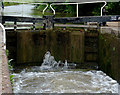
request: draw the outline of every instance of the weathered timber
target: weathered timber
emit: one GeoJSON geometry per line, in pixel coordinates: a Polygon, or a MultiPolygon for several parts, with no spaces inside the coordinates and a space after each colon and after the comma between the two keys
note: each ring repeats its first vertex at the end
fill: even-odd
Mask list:
{"type": "MultiPolygon", "coordinates": [[[[24,23],[26,24],[17,24],[17,27],[32,27],[33,25],[34,24],[30,24],[24,23]]],[[[37,26],[43,26],[43,24],[37,24],[35,22],[34,26],[36,27],[37,26]]],[[[10,25],[5,25],[5,27],[12,27],[16,26],[12,24],[10,25]]]]}
{"type": "MultiPolygon", "coordinates": [[[[73,23],[73,24],[77,23],[75,24],[79,23],[92,22],[96,22],[100,25],[103,23],[107,22],[120,21],[120,15],[114,16],[94,16],[78,17],[69,17],[55,18],[54,16],[50,15],[46,16],[43,16],[43,18],[37,18],[29,17],[25,17],[9,16],[2,16],[2,23],[5,23],[6,21],[9,22],[17,22],[15,23],[20,22],[33,23],[33,28],[35,31],[35,24],[38,23],[42,23],[44,24],[43,28],[46,30],[48,29],[52,29],[54,28],[54,24],[61,23],[65,24],[68,23],[73,23]]],[[[74,27],[76,26],[74,25],[70,25],[74,27]]],[[[15,29],[18,27],[14,27],[15,29]]],[[[78,26],[80,27],[79,24],[78,26]]],[[[96,29],[96,26],[95,27],[96,29]]]]}
{"type": "Polygon", "coordinates": [[[116,21],[120,21],[120,16],[88,16],[86,17],[70,17],[58,18],[54,18],[54,23],[75,23],[88,22],[109,22],[116,21]]]}
{"type": "Polygon", "coordinates": [[[97,69],[98,65],[98,46],[99,38],[98,40],[99,32],[96,31],[98,30],[91,30],[93,31],[89,30],[85,32],[84,43],[84,62],[87,64],[93,64],[94,62],[94,66],[92,66],[93,69],[97,69]]]}
{"type": "Polygon", "coordinates": [[[42,18],[37,18],[27,17],[23,17],[9,16],[2,16],[2,22],[9,21],[11,21],[16,22],[14,21],[19,22],[35,22],[36,23],[43,22],[45,20],[42,18]]]}
{"type": "Polygon", "coordinates": [[[42,18],[37,18],[27,17],[23,17],[9,16],[2,16],[3,18],[2,17],[3,22],[5,21],[9,21],[24,22],[36,22],[34,23],[44,22],[45,23],[46,22],[45,19],[53,18],[49,20],[53,20],[53,23],[74,23],[89,22],[109,22],[116,21],[120,21],[120,15],[115,15],[117,16],[92,16],[78,17],[66,17],[62,18],[64,17],[60,18],[54,18],[54,16],[45,16],[42,18]]]}
{"type": "Polygon", "coordinates": [[[54,16],[43,16],[43,17],[45,20],[44,25],[44,29],[53,29],[54,25],[53,21],[54,22],[53,18],[54,20],[54,16]]]}

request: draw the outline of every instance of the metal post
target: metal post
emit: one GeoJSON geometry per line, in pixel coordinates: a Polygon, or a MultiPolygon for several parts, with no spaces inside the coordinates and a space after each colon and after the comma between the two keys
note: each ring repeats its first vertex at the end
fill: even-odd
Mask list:
{"type": "Polygon", "coordinates": [[[77,2],[77,10],[76,8],[77,14],[77,18],[79,14],[77,13],[79,13],[78,9],[79,11],[78,4],[77,2]]]}
{"type": "Polygon", "coordinates": [[[0,25],[3,31],[3,40],[4,46],[4,50],[6,50],[6,33],[5,28],[0,22],[0,25]]]}
{"type": "Polygon", "coordinates": [[[35,22],[33,22],[33,30],[37,29],[35,27],[35,22]]]}
{"type": "Polygon", "coordinates": [[[17,27],[17,22],[15,20],[14,25],[14,31],[16,31],[17,27]]]}
{"type": "MultiPolygon", "coordinates": [[[[105,3],[101,8],[101,15],[102,17],[102,12],[104,7],[106,6],[107,2],[105,1],[89,1],[87,2],[74,3],[54,3],[50,4],[50,7],[53,11],[55,16],[55,9],[51,6],[54,5],[64,5],[73,4],[77,4],[77,8],[78,8],[78,4],[84,4],[97,3],[103,3],[101,2],[105,3]]],[[[78,16],[78,10],[77,12],[77,18],[78,16]]]]}
{"type": "Polygon", "coordinates": [[[107,4],[106,0],[104,3],[105,3],[101,8],[101,16],[103,16],[103,9],[107,4]]]}
{"type": "Polygon", "coordinates": [[[55,17],[52,15],[50,16],[43,16],[44,19],[45,17],[44,26],[43,28],[46,30],[55,28],[54,27],[53,19],[55,17]]]}

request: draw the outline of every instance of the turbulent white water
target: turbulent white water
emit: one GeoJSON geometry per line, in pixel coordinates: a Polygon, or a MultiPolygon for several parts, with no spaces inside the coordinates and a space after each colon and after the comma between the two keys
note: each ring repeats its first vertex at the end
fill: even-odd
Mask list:
{"type": "MultiPolygon", "coordinates": [[[[51,56],[51,55],[49,51],[45,54],[43,62],[40,68],[41,71],[46,70],[50,70],[48,71],[55,70],[63,70],[68,69],[68,65],[69,65],[67,62],[67,60],[65,60],[65,63],[60,61],[59,62],[55,61],[54,56],[51,56]]],[[[76,66],[76,64],[72,65],[75,66],[76,66]]]]}
{"type": "Polygon", "coordinates": [[[41,67],[37,66],[27,69],[27,70],[25,69],[19,73],[14,73],[13,75],[14,83],[13,87],[14,91],[14,93],[118,93],[118,83],[114,80],[101,71],[95,71],[95,70],[83,72],[84,71],[70,71],[66,69],[69,67],[69,62],[68,64],[66,60],[65,63],[61,62],[56,62],[53,56],[50,55],[50,51],[45,54],[45,58],[41,67]],[[53,71],[53,69],[60,69],[60,71],[53,71]]]}
{"type": "Polygon", "coordinates": [[[14,78],[14,84],[13,89],[14,87],[14,93],[118,93],[118,85],[116,81],[111,78],[101,71],[89,71],[85,72],[79,71],[63,71],[59,72],[26,72],[22,72],[19,74],[13,74],[14,78]]]}

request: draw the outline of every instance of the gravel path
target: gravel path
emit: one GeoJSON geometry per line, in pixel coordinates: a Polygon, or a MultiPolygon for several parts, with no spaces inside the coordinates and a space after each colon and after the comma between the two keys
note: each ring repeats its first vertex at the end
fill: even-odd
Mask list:
{"type": "Polygon", "coordinates": [[[0,95],[1,95],[2,91],[2,43],[1,45],[2,41],[1,43],[2,39],[2,31],[1,33],[2,30],[0,26],[0,95]]]}

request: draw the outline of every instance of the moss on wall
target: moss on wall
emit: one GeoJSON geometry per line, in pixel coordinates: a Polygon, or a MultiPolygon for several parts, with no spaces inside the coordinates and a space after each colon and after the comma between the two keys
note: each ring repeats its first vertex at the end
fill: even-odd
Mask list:
{"type": "Polygon", "coordinates": [[[120,66],[120,61],[118,60],[120,60],[119,56],[120,58],[120,39],[114,35],[112,34],[100,34],[99,37],[100,41],[99,39],[99,68],[109,75],[113,78],[119,81],[117,82],[120,82],[120,77],[119,72],[120,74],[120,68],[119,70],[120,66]]]}
{"type": "Polygon", "coordinates": [[[81,32],[81,30],[62,30],[56,29],[58,30],[38,31],[23,31],[17,32],[17,63],[20,64],[25,64],[40,65],[43,61],[44,54],[48,51],[52,52],[51,53],[51,55],[53,55],[57,61],[59,60],[63,61],[68,60],[68,62],[83,63],[84,59],[83,57],[84,55],[83,47],[84,49],[84,32],[81,32]]]}

